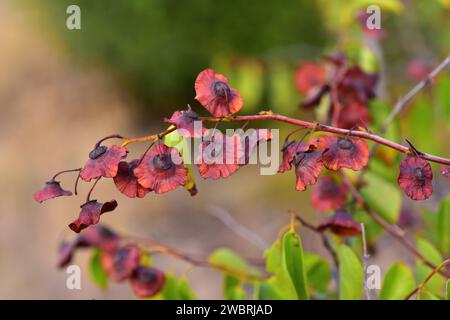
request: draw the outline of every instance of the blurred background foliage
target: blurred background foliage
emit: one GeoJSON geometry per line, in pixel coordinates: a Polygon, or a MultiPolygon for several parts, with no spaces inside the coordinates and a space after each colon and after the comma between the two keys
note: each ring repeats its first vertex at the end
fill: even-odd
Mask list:
{"type": "Polygon", "coordinates": [[[44,0],[37,5],[48,5],[43,21],[64,23],[66,18],[65,9],[69,4],[78,4],[82,9],[82,31],[75,32],[62,28],[53,29],[64,42],[73,59],[81,64],[98,65],[112,69],[143,101],[142,112],[148,116],[149,112],[173,110],[193,100],[193,81],[200,70],[210,66],[229,76],[234,86],[239,88],[245,100],[247,112],[251,112],[263,105],[268,105],[275,111],[289,113],[297,111],[295,103],[297,96],[292,79],[295,68],[302,59],[318,59],[321,55],[338,47],[343,48],[367,69],[373,69],[376,62],[367,46],[361,39],[361,28],[355,21],[360,11],[373,3],[382,8],[383,29],[386,33],[383,43],[385,60],[389,62],[387,71],[395,76],[394,80],[404,75],[397,68],[403,68],[410,57],[419,55],[430,62],[434,62],[436,52],[443,55],[450,45],[449,4],[444,0],[420,1],[406,1],[409,10],[404,14],[404,4],[400,0],[302,1],[298,0],[274,1],[219,1],[196,0],[191,1],[159,0],[146,1],[136,0],[123,1],[119,0],[98,1],[82,0],[44,0]]]}
{"type": "Polygon", "coordinates": [[[282,10],[276,10],[281,6],[279,2],[266,3],[254,0],[246,1],[212,1],[202,0],[186,1],[164,0],[146,1],[136,0],[124,1],[118,0],[100,1],[44,0],[51,10],[49,18],[65,19],[67,15],[61,15],[69,4],[78,4],[82,9],[82,32],[74,32],[58,29],[74,59],[94,63],[99,63],[113,68],[121,74],[140,97],[155,110],[177,107],[193,100],[193,81],[200,70],[213,65],[226,67],[225,64],[231,64],[237,71],[230,76],[238,81],[233,84],[248,94],[251,106],[261,101],[264,62],[267,56],[273,57],[288,56],[298,59],[295,48],[303,44],[311,54],[318,54],[320,49],[326,44],[327,36],[320,23],[320,14],[315,3],[311,1],[286,0],[282,4],[282,10]],[[310,32],[310,25],[315,25],[315,32],[310,32]]]}

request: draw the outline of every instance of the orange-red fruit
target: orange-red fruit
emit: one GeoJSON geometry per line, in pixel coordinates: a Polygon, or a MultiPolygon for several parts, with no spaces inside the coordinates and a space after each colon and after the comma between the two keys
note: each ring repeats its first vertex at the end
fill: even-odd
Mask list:
{"type": "Polygon", "coordinates": [[[195,99],[199,101],[214,117],[225,117],[231,114],[237,113],[243,107],[243,101],[238,91],[230,87],[227,78],[211,69],[206,69],[198,75],[195,81],[195,87],[196,95],[195,99]]]}
{"type": "Polygon", "coordinates": [[[318,148],[325,149],[322,158],[323,163],[327,169],[337,171],[342,168],[347,168],[355,170],[360,170],[367,165],[369,157],[369,149],[366,141],[359,139],[355,139],[348,137],[325,136],[320,138],[319,139],[318,148]]]}
{"type": "Polygon", "coordinates": [[[353,220],[352,216],[343,210],[337,210],[333,215],[318,226],[318,231],[323,231],[327,229],[333,233],[341,236],[348,237],[358,236],[361,232],[361,228],[360,224],[353,220]]]}
{"type": "Polygon", "coordinates": [[[314,186],[312,193],[312,206],[320,211],[324,212],[341,208],[345,204],[348,190],[348,188],[345,184],[337,183],[334,179],[329,176],[324,176],[318,180],[318,181],[314,186]]]}
{"type": "Polygon", "coordinates": [[[104,213],[112,211],[118,206],[116,200],[112,200],[104,203],[100,203],[95,200],[91,200],[81,205],[81,211],[79,215],[79,218],[74,221],[69,225],[70,229],[77,233],[91,225],[97,224],[100,220],[100,216],[104,213]]]}
{"type": "Polygon", "coordinates": [[[169,147],[160,142],[158,142],[148,154],[144,157],[139,165],[134,169],[134,173],[137,178],[138,183],[145,188],[153,190],[158,194],[164,193],[173,190],[182,185],[186,184],[188,169],[183,165],[183,161],[180,154],[176,148],[169,147]]]}
{"type": "Polygon", "coordinates": [[[430,197],[433,191],[432,184],[432,180],[433,176],[431,167],[429,163],[425,160],[416,156],[408,157],[403,160],[400,165],[400,173],[398,178],[398,182],[400,187],[405,193],[409,197],[414,200],[424,200],[430,197]]]}

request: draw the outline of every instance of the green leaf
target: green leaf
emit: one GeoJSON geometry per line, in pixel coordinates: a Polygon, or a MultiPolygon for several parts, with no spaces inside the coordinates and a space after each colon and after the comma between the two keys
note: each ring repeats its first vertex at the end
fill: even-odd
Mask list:
{"type": "Polygon", "coordinates": [[[259,299],[281,299],[292,300],[297,299],[297,294],[289,274],[283,261],[282,252],[282,243],[280,239],[277,239],[270,248],[265,251],[264,255],[266,259],[266,271],[274,274],[266,281],[261,283],[259,296],[263,296],[259,299]]]}
{"type": "Polygon", "coordinates": [[[230,249],[226,248],[220,248],[216,250],[209,256],[208,261],[210,264],[215,266],[219,268],[223,271],[231,274],[237,277],[242,280],[247,281],[255,280],[255,278],[261,277],[262,273],[257,269],[248,265],[246,261],[236,253],[230,249]]]}
{"type": "Polygon", "coordinates": [[[175,276],[171,273],[166,273],[165,276],[164,286],[162,290],[162,298],[166,300],[179,300],[180,298],[177,291],[177,282],[175,276]]]}
{"type": "Polygon", "coordinates": [[[450,197],[445,198],[440,204],[438,211],[437,224],[437,236],[439,245],[441,249],[444,254],[450,254],[450,197]]]}
{"type": "Polygon", "coordinates": [[[294,231],[286,232],[283,238],[283,259],[292,282],[294,285],[298,298],[302,300],[308,300],[309,296],[307,286],[306,274],[303,261],[303,250],[302,246],[301,239],[294,231]]]}
{"type": "Polygon", "coordinates": [[[364,178],[367,183],[368,184],[361,189],[361,194],[369,207],[379,214],[387,221],[390,223],[396,223],[399,217],[401,205],[401,196],[400,189],[379,176],[368,170],[364,178]]]}
{"type": "Polygon", "coordinates": [[[164,286],[160,293],[149,299],[154,300],[162,300],[160,299],[169,300],[192,300],[197,299],[196,295],[192,290],[186,277],[184,275],[178,279],[173,274],[169,272],[170,273],[166,273],[165,278],[164,286]]]}
{"type": "Polygon", "coordinates": [[[178,283],[178,293],[181,300],[193,300],[198,299],[196,295],[193,291],[190,285],[186,276],[183,276],[179,278],[178,283]]]}
{"type": "Polygon", "coordinates": [[[255,285],[255,289],[256,295],[255,299],[260,300],[279,300],[283,299],[279,294],[279,293],[275,286],[269,281],[264,281],[255,285]]]}
{"type": "Polygon", "coordinates": [[[379,299],[384,300],[401,300],[405,298],[415,287],[415,279],[413,274],[411,270],[405,265],[401,263],[396,263],[389,268],[385,276],[381,290],[379,299]]]}
{"type": "Polygon", "coordinates": [[[450,279],[447,280],[446,289],[446,294],[447,300],[450,300],[450,279]]]}
{"type": "Polygon", "coordinates": [[[314,290],[320,292],[324,292],[327,290],[329,283],[331,279],[331,268],[329,262],[323,258],[313,253],[308,252],[304,252],[304,264],[309,287],[314,290]]]}
{"type": "MultiPolygon", "coordinates": [[[[184,165],[188,170],[188,179],[184,187],[187,191],[195,190],[196,185],[195,182],[195,177],[193,172],[193,168],[191,162],[191,149],[187,139],[180,135],[177,130],[176,130],[164,136],[164,144],[170,147],[173,147],[177,149],[183,157],[184,165]]],[[[191,191],[191,195],[194,195],[191,191]]]]}
{"type": "Polygon", "coordinates": [[[237,278],[229,274],[225,274],[224,279],[224,298],[228,300],[245,300],[246,298],[246,294],[241,281],[237,278]]]}
{"type": "Polygon", "coordinates": [[[421,300],[441,300],[441,298],[440,297],[435,295],[429,291],[425,289],[423,289],[418,292],[418,299],[421,300]]]}
{"type": "Polygon", "coordinates": [[[438,224],[438,215],[434,212],[427,208],[421,208],[420,213],[420,217],[423,223],[423,229],[421,236],[436,244],[438,243],[437,231],[438,227],[437,222],[438,224]]]}
{"type": "Polygon", "coordinates": [[[354,252],[351,248],[345,245],[340,245],[338,248],[339,272],[339,277],[340,281],[339,286],[339,298],[342,300],[357,300],[361,298],[363,291],[363,267],[359,258],[354,252]]]}
{"type": "Polygon", "coordinates": [[[140,258],[140,262],[139,263],[141,266],[150,267],[153,265],[153,261],[150,254],[148,252],[144,252],[146,253],[141,254],[140,258]]]}
{"type": "Polygon", "coordinates": [[[101,255],[102,253],[100,249],[95,249],[90,259],[89,267],[88,272],[89,270],[89,275],[94,284],[98,287],[103,289],[108,287],[108,275],[101,264],[101,255]]]}
{"type": "MultiPolygon", "coordinates": [[[[417,249],[420,253],[432,263],[437,266],[443,261],[441,254],[439,252],[429,241],[422,238],[418,238],[416,243],[417,249]]],[[[445,282],[445,278],[440,274],[436,274],[425,284],[425,288],[429,291],[434,295],[441,296],[445,282]]],[[[417,283],[421,282],[432,272],[432,268],[429,267],[419,260],[416,260],[416,273],[417,283]]]]}

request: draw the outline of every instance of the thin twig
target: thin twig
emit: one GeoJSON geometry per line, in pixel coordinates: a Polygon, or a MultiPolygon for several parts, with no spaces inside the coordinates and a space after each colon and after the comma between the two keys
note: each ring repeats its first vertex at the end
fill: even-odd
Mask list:
{"type": "MultiPolygon", "coordinates": [[[[394,237],[406,248],[426,265],[435,270],[436,266],[420,253],[416,248],[405,236],[405,232],[401,228],[396,225],[392,225],[387,222],[377,213],[370,208],[365,201],[360,193],[353,185],[345,174],[343,174],[344,182],[349,188],[352,194],[355,198],[358,203],[371,218],[382,227],[389,233],[394,237]]],[[[444,270],[441,270],[440,273],[448,278],[450,277],[450,273],[444,270]]]]}
{"type": "Polygon", "coordinates": [[[75,172],[79,172],[83,169],[81,168],[77,168],[75,169],[71,169],[65,170],[58,172],[52,177],[50,181],[55,181],[56,178],[60,175],[64,173],[75,172]]]}
{"type": "Polygon", "coordinates": [[[238,222],[228,211],[221,207],[215,206],[211,206],[208,210],[209,214],[210,214],[218,219],[231,230],[254,245],[258,248],[263,251],[264,251],[271,246],[260,237],[238,222]]]}
{"type": "MultiPolygon", "coordinates": [[[[246,121],[269,120],[273,120],[291,124],[297,126],[312,128],[316,131],[326,132],[348,136],[356,137],[372,141],[398,151],[402,153],[410,155],[411,151],[409,147],[399,144],[377,135],[370,132],[345,129],[302,120],[288,117],[283,115],[273,113],[269,111],[263,111],[256,115],[234,116],[230,116],[225,118],[209,117],[200,117],[199,120],[206,122],[219,122],[223,121],[227,122],[234,121],[246,121]]],[[[450,159],[445,158],[425,153],[424,153],[419,156],[426,160],[446,165],[450,165],[450,159]]]]}
{"type": "Polygon", "coordinates": [[[406,296],[405,300],[409,300],[412,296],[420,291],[429,280],[443,268],[448,264],[450,263],[450,259],[446,259],[448,260],[443,261],[440,265],[433,269],[431,273],[414,289],[411,293],[406,296]]]}
{"type": "MultiPolygon", "coordinates": [[[[398,151],[405,154],[411,155],[411,151],[409,147],[399,144],[382,137],[369,132],[349,129],[345,129],[302,120],[293,118],[278,114],[273,113],[269,111],[263,111],[256,115],[230,116],[224,118],[218,117],[199,117],[200,121],[216,123],[221,122],[242,121],[273,120],[294,125],[313,129],[314,131],[327,132],[342,135],[356,137],[372,141],[398,151]]],[[[125,146],[131,143],[138,142],[148,141],[150,140],[155,141],[176,130],[176,127],[172,126],[160,133],[133,139],[126,139],[121,146],[125,146]]],[[[425,153],[421,153],[420,157],[426,160],[446,165],[450,165],[450,159],[425,153]]]]}
{"type": "Polygon", "coordinates": [[[93,184],[88,193],[86,197],[86,202],[89,202],[90,201],[90,197],[99,180],[102,178],[100,177],[98,177],[93,184]]]}
{"type": "Polygon", "coordinates": [[[380,131],[381,135],[385,133],[388,127],[397,115],[399,113],[405,108],[408,104],[419,92],[430,84],[431,84],[434,78],[449,65],[450,61],[450,53],[438,66],[429,73],[427,77],[418,83],[407,93],[403,97],[398,100],[393,109],[386,119],[380,131]]]}
{"type": "Polygon", "coordinates": [[[126,146],[129,144],[137,142],[152,141],[156,141],[161,139],[166,135],[176,130],[176,127],[174,126],[170,126],[169,128],[164,131],[160,133],[142,137],[130,139],[123,139],[126,140],[122,143],[122,147],[126,146]]]}
{"type": "Polygon", "coordinates": [[[336,267],[337,268],[339,264],[338,260],[337,255],[331,244],[325,234],[321,231],[318,228],[307,221],[298,214],[291,210],[294,214],[297,221],[298,220],[302,225],[318,234],[321,236],[322,242],[325,248],[329,253],[336,267]]]}
{"type": "MultiPolygon", "coordinates": [[[[399,99],[390,113],[387,117],[382,126],[379,133],[381,136],[385,134],[389,126],[400,112],[406,108],[411,100],[423,89],[428,85],[432,83],[432,81],[440,72],[444,70],[446,66],[450,63],[450,53],[437,67],[430,72],[426,78],[418,83],[407,93],[399,99]]],[[[358,176],[357,185],[361,185],[361,183],[366,172],[368,167],[367,166],[361,170],[358,176]]],[[[371,157],[375,154],[378,144],[374,144],[371,148],[369,153],[369,157],[371,157]]]]}
{"type": "Polygon", "coordinates": [[[156,252],[169,255],[186,262],[194,266],[201,267],[211,268],[216,269],[220,271],[232,273],[239,276],[246,278],[250,280],[263,280],[267,279],[268,275],[264,274],[261,275],[257,274],[244,272],[240,270],[227,266],[217,263],[213,262],[206,258],[195,257],[191,255],[184,253],[177,249],[170,247],[152,239],[144,238],[133,236],[122,235],[122,238],[127,241],[138,245],[145,249],[156,252]]]}

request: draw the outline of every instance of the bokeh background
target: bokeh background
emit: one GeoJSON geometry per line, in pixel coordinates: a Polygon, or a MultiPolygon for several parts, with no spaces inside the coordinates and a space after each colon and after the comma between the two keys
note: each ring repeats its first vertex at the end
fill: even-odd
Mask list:
{"type": "MultiPolygon", "coordinates": [[[[133,137],[161,131],[164,127],[162,119],[189,103],[202,113],[198,103],[194,102],[194,80],[199,71],[211,67],[229,76],[232,85],[240,90],[245,100],[244,114],[270,109],[276,112],[313,120],[315,114],[298,110],[300,96],[294,88],[293,73],[301,61],[319,59],[321,55],[343,48],[369,68],[375,68],[382,74],[378,97],[389,106],[416,82],[411,68],[433,66],[450,51],[450,6],[448,1],[279,1],[133,0],[65,0],[21,1],[1,0],[0,6],[0,299],[94,299],[135,298],[127,284],[111,284],[109,290],[100,290],[90,282],[86,269],[89,252],[78,253],[75,260],[83,269],[82,290],[66,290],[66,273],[56,268],[57,248],[60,241],[74,236],[66,225],[77,216],[81,197],[62,198],[40,205],[33,201],[32,195],[55,171],[82,166],[94,142],[113,132],[133,137]],[[382,4],[383,37],[375,41],[362,32],[357,15],[370,3],[382,4]],[[66,8],[71,3],[81,7],[82,30],[66,29],[66,8]]],[[[322,219],[310,207],[310,192],[295,192],[293,175],[260,176],[258,166],[248,166],[226,180],[204,181],[197,178],[199,193],[193,198],[183,189],[159,196],[150,193],[144,199],[130,200],[116,191],[112,181],[102,181],[95,193],[99,199],[118,199],[118,210],[102,217],[103,223],[125,233],[152,238],[186,252],[206,256],[216,248],[227,246],[248,257],[262,257],[261,247],[240,236],[214,215],[217,210],[231,216],[269,245],[288,221],[287,210],[292,207],[316,223],[322,219]]],[[[440,79],[438,88],[425,91],[402,116],[404,122],[398,123],[399,136],[411,137],[420,149],[449,156],[450,79],[447,72],[440,79]]],[[[222,276],[214,270],[195,268],[187,273],[192,286],[200,298],[222,298],[222,276]]],[[[383,237],[373,258],[383,269],[399,257],[409,264],[413,259],[389,237],[383,237]]],[[[433,213],[439,200],[448,193],[448,183],[437,179],[433,198],[418,205],[404,199],[405,206],[415,212],[425,209],[433,213]]],[[[304,248],[326,256],[320,241],[314,234],[302,229],[304,248]]],[[[178,274],[186,271],[188,265],[171,258],[156,256],[157,264],[178,274]]],[[[61,179],[64,186],[71,185],[74,177],[69,174],[61,179]]],[[[137,155],[146,145],[133,145],[130,150],[137,155]]],[[[87,186],[81,185],[80,195],[86,192],[87,186]]]]}

